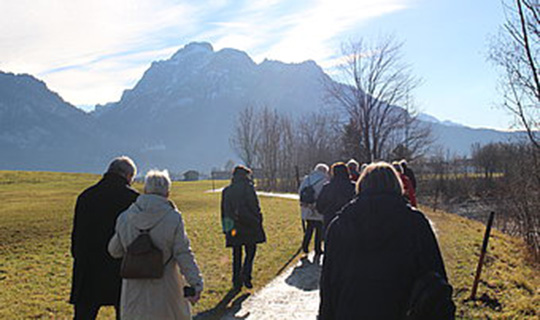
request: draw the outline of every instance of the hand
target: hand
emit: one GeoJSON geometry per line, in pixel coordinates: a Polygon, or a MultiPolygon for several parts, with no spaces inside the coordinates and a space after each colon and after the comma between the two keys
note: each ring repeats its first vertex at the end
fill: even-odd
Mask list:
{"type": "Polygon", "coordinates": [[[197,291],[194,296],[186,297],[187,300],[193,305],[194,305],[200,300],[201,296],[201,291],[197,291]]]}

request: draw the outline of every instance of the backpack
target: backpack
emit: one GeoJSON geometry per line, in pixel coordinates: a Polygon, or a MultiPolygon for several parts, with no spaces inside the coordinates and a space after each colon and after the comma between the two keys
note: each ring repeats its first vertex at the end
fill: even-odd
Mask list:
{"type": "Polygon", "coordinates": [[[414,281],[406,312],[405,320],[430,320],[434,319],[441,320],[451,320],[455,319],[455,312],[456,308],[452,298],[452,286],[441,276],[435,272],[428,272],[414,281]]]}
{"type": "Polygon", "coordinates": [[[122,260],[120,272],[120,276],[125,279],[158,279],[163,276],[164,266],[168,263],[170,259],[163,265],[163,252],[153,242],[149,233],[151,229],[146,229],[144,230],[139,230],[139,234],[127,248],[127,251],[122,260]]]}
{"type": "MultiPolygon", "coordinates": [[[[323,179],[321,179],[316,182],[312,184],[309,184],[300,190],[300,202],[304,204],[314,204],[316,201],[315,189],[312,187],[322,180],[323,179]]],[[[309,183],[310,176],[308,176],[308,181],[309,183]]]]}

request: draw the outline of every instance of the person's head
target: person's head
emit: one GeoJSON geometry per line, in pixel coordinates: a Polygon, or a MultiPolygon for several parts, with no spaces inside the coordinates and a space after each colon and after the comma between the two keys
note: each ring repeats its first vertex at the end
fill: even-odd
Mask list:
{"type": "Polygon", "coordinates": [[[349,179],[349,171],[345,163],[341,162],[335,162],[331,167],[331,173],[333,178],[338,178],[349,179]]]}
{"type": "Polygon", "coordinates": [[[362,173],[357,183],[357,194],[369,193],[370,194],[388,194],[403,195],[403,186],[401,180],[393,166],[385,162],[379,162],[368,165],[362,173]]]}
{"type": "Polygon", "coordinates": [[[323,172],[321,173],[328,174],[329,170],[329,166],[323,163],[319,163],[314,167],[314,171],[323,172]]]}
{"type": "Polygon", "coordinates": [[[136,166],[132,159],[126,156],[121,156],[112,160],[107,170],[107,173],[113,173],[121,176],[127,179],[128,183],[131,184],[135,175],[136,177],[137,170],[136,166]]]}
{"type": "Polygon", "coordinates": [[[232,173],[233,179],[247,179],[252,174],[252,170],[247,167],[242,165],[239,165],[234,168],[232,173]]]}
{"type": "Polygon", "coordinates": [[[403,159],[399,162],[403,169],[406,170],[408,165],[407,161],[404,159],[403,159]]]}
{"type": "Polygon", "coordinates": [[[359,163],[354,159],[350,159],[347,163],[347,167],[348,167],[350,171],[358,171],[359,167],[359,163]]]}
{"type": "Polygon", "coordinates": [[[170,192],[171,182],[168,171],[166,170],[161,171],[157,170],[151,170],[145,175],[144,192],[146,194],[150,194],[159,195],[164,197],[168,197],[170,192]]]}
{"type": "Polygon", "coordinates": [[[395,161],[391,163],[393,164],[392,165],[396,171],[400,174],[403,174],[404,172],[404,170],[400,163],[400,162],[395,161]]]}

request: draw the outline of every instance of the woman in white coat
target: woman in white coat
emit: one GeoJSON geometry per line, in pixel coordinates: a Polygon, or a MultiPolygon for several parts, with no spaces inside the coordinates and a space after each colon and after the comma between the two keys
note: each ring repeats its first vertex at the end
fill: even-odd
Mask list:
{"type": "Polygon", "coordinates": [[[151,229],[149,233],[155,245],[163,251],[164,274],[162,278],[156,279],[123,279],[120,306],[122,319],[132,319],[136,320],[151,319],[191,319],[191,309],[190,305],[197,302],[203,289],[203,281],[200,271],[190,247],[190,243],[185,230],[182,216],[172,201],[168,199],[171,182],[167,171],[150,171],[145,178],[144,194],[139,196],[133,204],[117,218],[115,234],[109,243],[108,250],[113,257],[120,258],[126,253],[127,248],[139,234],[141,230],[151,229]],[[190,286],[195,289],[195,295],[190,297],[184,297],[184,286],[190,286]]]}

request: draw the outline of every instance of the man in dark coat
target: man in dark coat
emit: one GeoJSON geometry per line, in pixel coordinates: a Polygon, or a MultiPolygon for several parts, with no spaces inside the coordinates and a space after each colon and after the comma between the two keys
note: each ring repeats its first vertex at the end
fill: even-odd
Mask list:
{"type": "Polygon", "coordinates": [[[323,223],[324,227],[323,230],[326,231],[328,226],[339,210],[353,198],[355,194],[355,185],[349,178],[349,172],[347,166],[342,162],[336,162],[331,167],[331,174],[332,176],[330,182],[324,185],[317,199],[316,206],[317,211],[323,215],[323,223]]]}
{"type": "MultiPolygon", "coordinates": [[[[406,203],[402,196],[403,191],[395,171],[389,164],[371,164],[359,182],[360,191],[359,196],[343,208],[328,228],[321,281],[321,301],[319,315],[320,320],[384,319],[389,320],[400,320],[404,318],[415,280],[430,272],[437,272],[441,278],[447,279],[443,262],[436,239],[429,222],[423,214],[406,203]]],[[[448,314],[438,314],[437,319],[453,319],[451,307],[448,314]]]]}
{"type": "Polygon", "coordinates": [[[233,261],[233,275],[232,280],[234,289],[240,289],[243,283],[247,288],[252,288],[252,273],[253,263],[256,251],[256,244],[265,242],[266,238],[262,223],[263,219],[252,180],[250,178],[251,170],[243,166],[237,166],[234,170],[231,184],[223,190],[222,194],[221,211],[223,232],[226,238],[226,247],[232,247],[233,261]],[[245,252],[245,259],[242,265],[243,248],[245,252]]]}
{"type": "Polygon", "coordinates": [[[97,184],[86,189],[77,199],[73,224],[71,252],[74,259],[72,285],[70,303],[74,304],[75,319],[95,319],[99,310],[100,306],[109,305],[115,306],[119,320],[119,309],[120,293],[122,280],[119,275],[120,265],[120,260],[111,258],[107,250],[108,242],[113,235],[116,220],[120,213],[126,210],[137,198],[138,192],[130,186],[136,173],[136,166],[129,157],[120,157],[113,160],[104,176],[97,184]]]}

